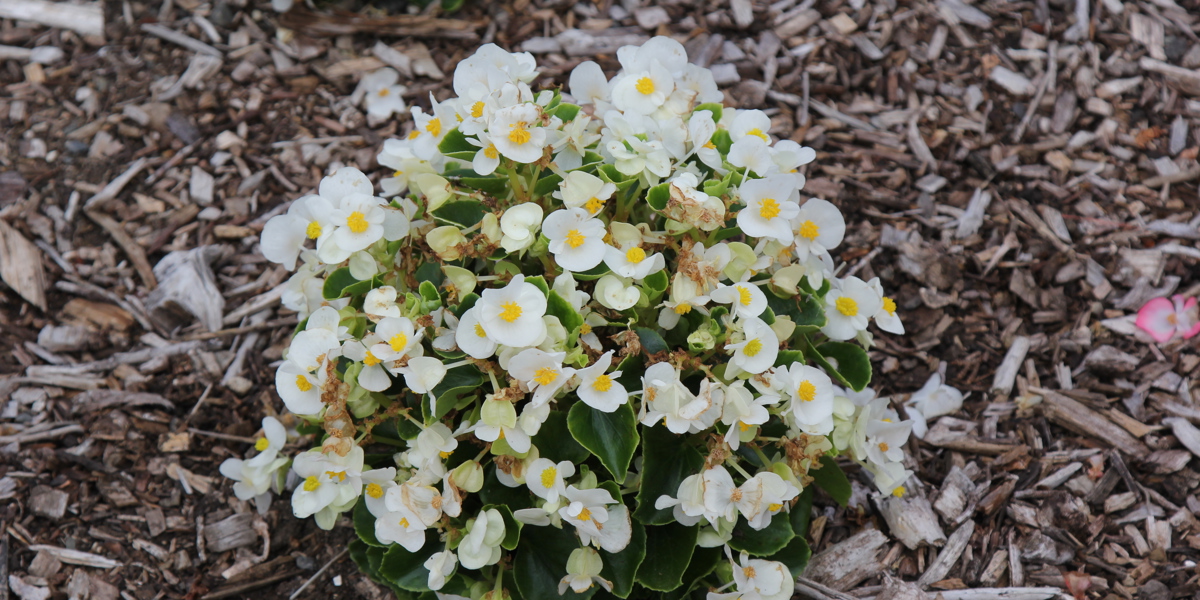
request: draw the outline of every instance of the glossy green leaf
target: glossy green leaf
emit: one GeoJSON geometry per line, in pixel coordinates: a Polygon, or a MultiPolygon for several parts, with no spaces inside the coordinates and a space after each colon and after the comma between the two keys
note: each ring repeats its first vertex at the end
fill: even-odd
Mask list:
{"type": "MultiPolygon", "coordinates": [[[[485,483],[479,493],[480,501],[486,504],[506,505],[513,511],[532,507],[532,500],[531,495],[525,487],[517,488],[510,488],[500,482],[496,474],[496,468],[494,463],[489,463],[485,468],[485,483]]],[[[531,530],[537,528],[531,526],[531,530]]]]}
{"type": "Polygon", "coordinates": [[[850,482],[840,467],[832,457],[826,455],[821,457],[821,469],[810,469],[808,474],[813,477],[815,484],[828,493],[842,506],[847,506],[852,490],[850,482]]]}
{"type": "Polygon", "coordinates": [[[414,275],[419,284],[425,282],[429,282],[436,286],[443,280],[443,273],[438,263],[433,262],[424,263],[417,267],[414,275]]]}
{"type": "Polygon", "coordinates": [[[712,115],[714,123],[719,123],[723,114],[723,105],[720,103],[705,103],[698,105],[693,109],[693,113],[703,110],[709,111],[712,115]]]}
{"type": "Polygon", "coordinates": [[[563,596],[558,595],[558,584],[566,573],[566,565],[572,551],[580,547],[580,542],[571,528],[559,529],[549,526],[542,527],[532,526],[523,531],[518,546],[512,575],[516,582],[516,586],[524,600],[556,600],[560,598],[577,599],[591,598],[598,586],[594,586],[583,594],[577,594],[569,588],[563,596]]]}
{"type": "Polygon", "coordinates": [[[822,365],[827,371],[831,366],[841,380],[855,391],[861,391],[870,383],[872,375],[872,368],[868,354],[860,345],[846,342],[826,342],[815,348],[830,366],[822,365]]]}
{"type": "Polygon", "coordinates": [[[577,115],[580,109],[578,105],[567,103],[562,103],[552,109],[551,114],[565,122],[573,120],[577,115]]]}
{"type": "Polygon", "coordinates": [[[582,316],[563,298],[556,292],[551,290],[547,298],[547,314],[557,317],[564,328],[569,333],[573,333],[583,324],[584,320],[582,316]]]}
{"type": "Polygon", "coordinates": [[[567,421],[569,431],[577,442],[597,456],[603,465],[613,476],[616,481],[624,481],[639,441],[635,416],[632,407],[628,403],[620,405],[614,412],[607,413],[596,410],[582,402],[577,402],[569,411],[567,421]]]}
{"type": "Polygon", "coordinates": [[[378,569],[381,576],[393,585],[401,589],[416,592],[429,591],[428,584],[429,571],[424,567],[424,563],[429,557],[443,548],[443,544],[438,540],[438,536],[435,530],[426,530],[426,539],[424,544],[416,553],[410,552],[398,544],[390,546],[383,556],[382,563],[378,569]]]}
{"type": "Polygon", "coordinates": [[[509,188],[509,181],[505,178],[497,176],[480,177],[472,169],[456,169],[445,171],[444,176],[450,181],[470,188],[482,191],[493,196],[500,196],[505,194],[509,188]]]}
{"type": "Polygon", "coordinates": [[[322,289],[323,297],[327,300],[332,300],[342,297],[343,291],[346,287],[360,282],[351,275],[348,266],[337,269],[326,278],[322,289]]]}
{"type": "Polygon", "coordinates": [[[670,282],[666,269],[648,275],[643,281],[647,288],[657,293],[666,292],[670,282]]]}
{"type": "Polygon", "coordinates": [[[789,514],[793,532],[798,536],[807,537],[810,523],[813,502],[814,490],[813,486],[807,486],[801,493],[797,502],[790,510],[789,514]]]}
{"type": "Polygon", "coordinates": [[[676,523],[646,528],[646,553],[651,559],[642,561],[636,575],[636,581],[650,590],[668,592],[681,586],[683,575],[687,570],[696,546],[698,526],[685,527],[676,523]]]}
{"type": "Polygon", "coordinates": [[[567,413],[563,411],[551,411],[536,435],[532,439],[533,444],[539,448],[541,456],[555,462],[568,461],[575,463],[583,463],[591,454],[572,437],[567,424],[567,413]]]}
{"type": "Polygon", "coordinates": [[[438,148],[441,153],[448,155],[452,153],[469,151],[473,153],[479,149],[469,142],[464,134],[456,127],[448,132],[439,144],[438,148]]]}
{"type": "Polygon", "coordinates": [[[376,519],[367,508],[365,500],[360,499],[353,509],[353,522],[355,531],[359,538],[369,546],[382,547],[386,546],[377,539],[374,532],[376,519]]]}
{"type": "Polygon", "coordinates": [[[450,200],[433,212],[434,220],[443,225],[450,225],[461,228],[469,228],[480,222],[487,211],[486,207],[479,201],[467,199],[461,200],[450,200]]]}
{"type": "Polygon", "coordinates": [[[761,530],[756,530],[750,527],[746,519],[740,517],[733,531],[729,544],[734,550],[748,553],[755,556],[769,556],[776,553],[787,545],[794,536],[788,513],[781,512],[774,515],[769,525],[761,530]]]}
{"type": "Polygon", "coordinates": [[[535,286],[544,294],[548,294],[550,290],[548,285],[544,277],[540,275],[529,277],[524,278],[525,282],[535,286]]]}
{"type": "Polygon", "coordinates": [[[661,352],[669,351],[670,348],[659,334],[653,330],[646,328],[636,328],[635,331],[638,336],[643,349],[648,354],[652,355],[661,352]]]}
{"type": "Polygon", "coordinates": [[[812,553],[811,549],[805,538],[801,535],[797,535],[790,540],[786,546],[771,556],[770,559],[781,562],[787,566],[792,576],[797,577],[801,575],[807,565],[812,553]]]}
{"type": "Polygon", "coordinates": [[[469,364],[453,368],[448,371],[443,379],[432,391],[436,401],[433,413],[429,414],[428,406],[429,404],[428,395],[422,395],[423,414],[428,416],[425,422],[431,422],[442,418],[454,408],[464,396],[475,394],[484,380],[482,373],[475,367],[469,364]]]}
{"type": "Polygon", "coordinates": [[[664,495],[676,497],[680,483],[688,476],[700,473],[704,460],[700,452],[686,442],[684,437],[670,432],[665,426],[642,427],[643,441],[642,483],[636,498],[637,506],[634,512],[635,519],[648,525],[663,525],[673,522],[672,509],[655,509],[656,498],[664,495]]]}
{"type": "Polygon", "coordinates": [[[651,187],[647,193],[647,201],[651,207],[660,212],[665,209],[670,199],[670,183],[663,183],[658,185],[651,187]]]}
{"type": "Polygon", "coordinates": [[[436,286],[436,285],[428,281],[422,281],[419,286],[419,292],[423,300],[431,302],[440,302],[441,298],[436,286]]]}
{"type": "Polygon", "coordinates": [[[687,569],[682,577],[683,585],[671,592],[663,593],[662,600],[679,600],[689,596],[687,594],[701,585],[701,580],[708,575],[725,559],[721,548],[709,548],[697,547],[694,551],[687,569]]]}
{"type": "Polygon", "coordinates": [[[612,595],[621,598],[627,598],[632,590],[635,582],[636,572],[646,556],[646,536],[644,526],[633,521],[630,542],[626,548],[615,554],[600,550],[603,565],[601,576],[613,584],[612,595]]]}

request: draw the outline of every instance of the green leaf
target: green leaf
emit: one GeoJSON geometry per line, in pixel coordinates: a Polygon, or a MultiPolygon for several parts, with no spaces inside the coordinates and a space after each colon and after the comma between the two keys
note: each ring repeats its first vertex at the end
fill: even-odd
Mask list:
{"type": "Polygon", "coordinates": [[[448,201],[432,213],[438,223],[445,225],[451,225],[461,228],[469,228],[480,222],[487,211],[485,207],[480,201],[465,199],[448,201]]]}
{"type": "Polygon", "coordinates": [[[516,549],[522,528],[522,523],[516,520],[513,516],[512,511],[507,505],[501,504],[488,504],[481,507],[481,512],[490,509],[496,509],[501,515],[505,524],[505,535],[504,540],[500,543],[502,547],[507,550],[512,550],[516,549]]]}
{"type": "Polygon", "coordinates": [[[419,283],[430,282],[435,286],[439,285],[443,278],[443,273],[438,263],[434,262],[422,263],[415,271],[415,277],[419,283]]]}
{"type": "Polygon", "coordinates": [[[833,458],[826,455],[821,457],[821,469],[810,469],[808,473],[813,478],[816,485],[828,493],[843,507],[847,506],[851,495],[851,486],[845,474],[833,458]]]}
{"type": "Polygon", "coordinates": [[[390,547],[383,556],[382,564],[378,567],[380,575],[393,585],[401,589],[416,592],[429,591],[428,584],[429,571],[425,568],[423,563],[432,555],[442,549],[443,545],[439,540],[435,530],[426,530],[426,540],[420,550],[414,553],[397,544],[390,547]]]}
{"type": "Polygon", "coordinates": [[[549,287],[544,277],[540,275],[536,276],[530,277],[525,277],[524,281],[537,287],[544,295],[549,293],[549,287]]]}
{"type": "Polygon", "coordinates": [[[637,520],[648,525],[663,525],[673,522],[672,509],[656,509],[654,505],[658,497],[664,495],[675,497],[681,482],[687,477],[700,472],[704,462],[704,457],[681,436],[670,432],[666,427],[642,427],[643,443],[642,483],[636,497],[637,505],[633,515],[637,520]]]}
{"type": "Polygon", "coordinates": [[[578,105],[567,103],[561,103],[552,110],[550,113],[565,122],[573,120],[577,115],[580,109],[578,105]]]}
{"type": "Polygon", "coordinates": [[[627,598],[632,590],[635,581],[636,573],[646,554],[646,535],[644,527],[640,523],[633,522],[630,542],[626,548],[620,552],[613,554],[600,550],[603,563],[601,576],[613,583],[612,594],[620,598],[627,598]]]}
{"type": "Polygon", "coordinates": [[[651,274],[646,277],[643,282],[647,288],[656,293],[661,293],[666,291],[670,281],[665,269],[651,274]]]}
{"type": "Polygon", "coordinates": [[[698,105],[694,108],[693,113],[697,111],[706,110],[712,113],[712,116],[714,123],[719,123],[722,117],[723,111],[723,107],[721,103],[705,103],[698,105]]]}
{"type": "Polygon", "coordinates": [[[836,373],[839,379],[855,391],[861,391],[870,383],[872,375],[872,368],[868,354],[862,347],[856,344],[845,342],[826,342],[815,349],[826,361],[822,365],[827,371],[832,368],[836,373]],[[827,360],[832,359],[836,361],[836,367],[827,360]]]}
{"type": "Polygon", "coordinates": [[[376,537],[374,532],[376,518],[369,511],[364,500],[360,500],[355,506],[353,510],[353,522],[355,531],[359,538],[365,543],[370,546],[381,547],[386,547],[386,544],[381,543],[376,537]]]}
{"type": "Polygon", "coordinates": [[[670,198],[670,183],[663,183],[650,188],[647,194],[647,201],[656,211],[660,211],[664,210],[668,203],[670,198]]]}
{"type": "Polygon", "coordinates": [[[619,191],[625,191],[639,180],[635,177],[629,176],[622,173],[613,165],[607,164],[600,166],[597,171],[597,175],[606,182],[614,183],[619,191]]]}
{"type": "Polygon", "coordinates": [[[436,286],[432,282],[424,281],[419,284],[419,292],[423,300],[431,302],[440,302],[441,298],[436,286]]]}
{"type": "Polygon", "coordinates": [[[582,316],[563,298],[556,292],[551,290],[547,298],[547,307],[546,314],[557,317],[564,328],[569,333],[573,333],[583,324],[584,320],[582,316]]]}
{"type": "MultiPolygon", "coordinates": [[[[525,487],[517,488],[510,488],[501,483],[497,477],[495,463],[489,463],[485,468],[485,483],[479,493],[480,501],[486,504],[505,505],[513,511],[532,507],[531,495],[525,487]]],[[[531,526],[531,530],[537,528],[531,526]]]]}
{"type": "Polygon", "coordinates": [[[636,328],[635,331],[638,336],[643,349],[649,355],[655,354],[662,352],[669,351],[669,348],[661,336],[656,332],[647,328],[636,328]]]}
{"type": "Polygon", "coordinates": [[[711,573],[722,561],[723,553],[721,548],[710,548],[696,547],[689,565],[682,578],[684,584],[672,592],[663,594],[663,600],[680,600],[685,597],[700,584],[702,579],[711,573]]]}
{"type": "Polygon", "coordinates": [[[557,174],[551,172],[540,178],[534,186],[533,197],[540,197],[548,196],[559,188],[559,186],[562,181],[562,177],[557,174]]]}
{"type": "Polygon", "coordinates": [[[567,422],[569,430],[575,440],[598,457],[602,464],[613,476],[616,481],[624,481],[630,464],[639,442],[635,416],[632,407],[627,403],[620,405],[613,413],[605,413],[594,409],[582,402],[578,402],[569,410],[567,422]]]}
{"type": "Polygon", "coordinates": [[[536,435],[532,439],[533,444],[539,448],[541,456],[555,462],[568,461],[575,463],[582,463],[592,454],[578,443],[570,434],[567,423],[567,413],[563,411],[551,411],[536,435]]]}
{"type": "Polygon", "coordinates": [[[803,352],[796,350],[781,350],[778,354],[775,362],[775,366],[789,366],[795,363],[806,364],[806,357],[803,352]]]}
{"type": "Polygon", "coordinates": [[[804,537],[800,535],[796,535],[785,547],[770,557],[770,559],[781,562],[787,566],[793,577],[797,577],[801,575],[807,565],[812,553],[811,548],[804,537]]]}
{"type": "Polygon", "coordinates": [[[646,555],[653,559],[641,562],[636,575],[636,581],[650,590],[666,592],[676,589],[682,584],[682,577],[688,567],[695,549],[698,530],[697,526],[685,527],[676,523],[666,525],[646,528],[646,555]]]}
{"type": "Polygon", "coordinates": [[[743,551],[755,556],[769,556],[777,552],[786,546],[794,536],[788,514],[781,512],[773,516],[769,525],[761,530],[753,530],[745,519],[739,519],[729,542],[730,547],[738,551],[743,551]]]}
{"type": "MultiPolygon", "coordinates": [[[[437,403],[433,413],[426,419],[427,423],[440,419],[456,406],[464,396],[476,393],[484,380],[481,372],[475,367],[471,365],[463,365],[449,370],[441,382],[432,391],[437,403]]],[[[428,395],[421,395],[424,414],[428,415],[428,395]]]]}
{"type": "Polygon", "coordinates": [[[338,268],[326,278],[322,288],[323,297],[327,300],[332,300],[342,297],[344,289],[349,286],[360,282],[352,276],[348,267],[338,268]]]}
{"type": "Polygon", "coordinates": [[[732,140],[728,131],[724,129],[717,129],[710,140],[722,155],[727,155],[732,144],[732,140]]]}
{"type": "Polygon", "coordinates": [[[464,134],[456,127],[447,133],[443,138],[438,147],[440,152],[447,155],[457,152],[465,152],[469,151],[473,154],[479,149],[469,142],[464,134]]]}
{"type": "Polygon", "coordinates": [[[505,178],[494,176],[481,177],[470,169],[456,169],[447,171],[443,175],[453,182],[481,191],[493,196],[498,196],[503,194],[508,189],[509,181],[505,178]]]}
{"type": "Polygon", "coordinates": [[[800,495],[798,501],[791,509],[789,513],[793,531],[797,536],[806,537],[808,533],[810,522],[813,502],[814,490],[812,486],[807,486],[800,495]]]}
{"type": "Polygon", "coordinates": [[[566,565],[572,551],[581,546],[574,532],[549,526],[543,527],[532,526],[523,531],[517,548],[513,574],[517,588],[524,600],[556,600],[560,598],[583,599],[593,595],[598,586],[594,586],[581,595],[568,588],[563,596],[558,595],[558,584],[566,573],[566,565]]]}

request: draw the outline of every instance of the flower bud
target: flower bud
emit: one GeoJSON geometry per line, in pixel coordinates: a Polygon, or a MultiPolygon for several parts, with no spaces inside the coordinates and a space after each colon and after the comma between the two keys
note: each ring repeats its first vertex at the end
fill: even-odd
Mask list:
{"type": "Polygon", "coordinates": [[[447,278],[457,291],[457,295],[460,299],[469,294],[475,289],[477,282],[475,273],[464,268],[447,265],[443,265],[442,268],[447,278]]]}
{"type": "Polygon", "coordinates": [[[419,187],[422,193],[426,195],[427,201],[427,211],[434,211],[447,201],[452,195],[450,183],[446,179],[441,176],[429,173],[425,173],[414,176],[413,180],[419,187]]]}
{"type": "Polygon", "coordinates": [[[711,350],[715,345],[716,340],[712,333],[703,329],[699,329],[688,335],[687,340],[690,350],[694,352],[701,352],[711,350]]]}
{"type": "Polygon", "coordinates": [[[457,227],[451,226],[442,226],[431,230],[426,237],[426,241],[440,259],[450,261],[457,260],[462,257],[458,246],[467,242],[465,237],[457,227]]]}
{"type": "Polygon", "coordinates": [[[482,488],[484,481],[484,472],[479,462],[473,460],[462,463],[451,472],[451,482],[461,490],[470,493],[476,493],[482,488]]]}
{"type": "Polygon", "coordinates": [[[799,293],[798,286],[801,279],[804,278],[806,270],[804,266],[800,265],[793,265],[783,268],[775,272],[772,276],[769,284],[773,289],[790,296],[793,296],[799,293]]]}
{"type": "Polygon", "coordinates": [[[493,397],[489,397],[484,403],[481,412],[481,420],[485,425],[511,428],[516,426],[516,411],[512,403],[505,400],[498,400],[493,397]]]}
{"type": "Polygon", "coordinates": [[[500,226],[498,217],[493,213],[486,213],[481,222],[481,232],[485,237],[489,243],[499,243],[503,237],[503,233],[500,226]]]}

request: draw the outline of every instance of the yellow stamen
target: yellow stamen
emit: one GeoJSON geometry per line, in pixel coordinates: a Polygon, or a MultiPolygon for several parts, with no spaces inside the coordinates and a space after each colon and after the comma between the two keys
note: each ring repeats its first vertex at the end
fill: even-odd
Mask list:
{"type": "Polygon", "coordinates": [[[371,483],[367,485],[365,493],[370,497],[376,499],[382,497],[383,493],[383,488],[377,483],[371,483]]]}
{"type": "Polygon", "coordinates": [[[730,494],[730,499],[735,502],[737,502],[741,500],[743,496],[743,491],[739,488],[734,488],[730,494]]]}
{"type": "Polygon", "coordinates": [[[300,392],[306,392],[310,391],[313,387],[312,383],[302,374],[296,376],[296,385],[300,392]]]}
{"type": "Polygon", "coordinates": [[[883,297],[883,308],[889,316],[895,316],[896,308],[897,308],[894,300],[888,297],[883,297]]]}
{"type": "Polygon", "coordinates": [[[322,228],[319,222],[315,221],[311,221],[308,225],[306,229],[306,237],[309,239],[316,239],[320,236],[322,232],[322,228]]]}
{"type": "Polygon", "coordinates": [[[357,211],[353,211],[347,218],[347,225],[353,233],[360,234],[366,231],[370,224],[366,221],[364,213],[357,211]]]}
{"type": "Polygon", "coordinates": [[[490,159],[494,159],[498,158],[498,151],[494,145],[495,144],[489,144],[483,151],[485,156],[490,159]]]}
{"type": "Polygon", "coordinates": [[[817,391],[816,386],[808,380],[800,382],[797,392],[797,396],[803,401],[810,402],[815,399],[817,391]]]}
{"type": "Polygon", "coordinates": [[[780,206],[776,200],[772,198],[765,198],[760,201],[760,210],[759,208],[760,217],[764,219],[771,219],[776,217],[780,214],[781,210],[780,206]]]}
{"type": "Polygon", "coordinates": [[[543,487],[548,488],[552,487],[555,482],[557,474],[557,468],[552,466],[545,469],[541,474],[540,479],[543,487]]]}
{"type": "Polygon", "coordinates": [[[898,486],[892,492],[895,497],[903,497],[905,493],[905,490],[903,486],[898,486]]]}
{"type": "Polygon", "coordinates": [[[427,124],[425,128],[431,135],[435,137],[439,137],[442,129],[442,125],[440,119],[436,118],[432,118],[427,124]]]}
{"type": "Polygon", "coordinates": [[[711,140],[702,145],[703,148],[710,149],[716,149],[716,146],[711,140]]]}
{"type": "Polygon", "coordinates": [[[472,117],[477,119],[482,117],[485,107],[485,103],[482,101],[476,101],[472,106],[470,113],[472,117]]]}
{"type": "Polygon", "coordinates": [[[685,315],[691,312],[692,308],[691,304],[685,303],[679,303],[673,309],[676,314],[681,315],[685,315]]]}
{"type": "Polygon", "coordinates": [[[845,316],[850,317],[856,316],[858,313],[858,307],[856,301],[851,298],[843,296],[843,297],[837,299],[835,305],[838,311],[845,316]]]}
{"type": "Polygon", "coordinates": [[[889,450],[889,446],[886,442],[882,442],[878,444],[879,449],[883,452],[888,452],[889,450]]]}
{"type": "Polygon", "coordinates": [[[408,139],[412,140],[417,138],[420,134],[420,131],[416,130],[412,130],[408,135],[408,139]]]}
{"type": "Polygon", "coordinates": [[[580,512],[577,517],[580,521],[587,521],[591,519],[591,513],[589,509],[585,507],[580,512]]]}
{"type": "Polygon", "coordinates": [[[268,439],[264,437],[257,440],[255,444],[255,449],[260,452],[264,451],[269,447],[270,443],[268,439]]]}
{"type": "Polygon", "coordinates": [[[592,326],[586,323],[585,323],[580,326],[580,335],[586,335],[592,333],[592,326]]]}
{"type": "Polygon", "coordinates": [[[759,128],[754,128],[747,131],[746,135],[754,136],[758,137],[764,141],[764,142],[768,142],[769,140],[768,136],[759,128]]]}
{"type": "Polygon", "coordinates": [[[344,481],[347,476],[345,472],[326,471],[326,475],[332,480],[337,479],[339,483],[344,481]]]}
{"type": "Polygon", "coordinates": [[[756,575],[756,571],[753,566],[747,566],[742,569],[744,577],[748,579],[753,579],[756,575]]]}
{"type": "Polygon", "coordinates": [[[642,77],[635,83],[635,89],[640,93],[644,95],[654,94],[656,88],[654,82],[648,77],[642,77]]]}
{"type": "Polygon", "coordinates": [[[439,453],[439,457],[443,459],[444,459],[448,458],[451,454],[450,452],[442,451],[440,452],[439,453]]]}
{"type": "Polygon", "coordinates": [[[607,392],[612,388],[613,384],[611,377],[606,374],[601,374],[595,378],[592,385],[593,389],[599,392],[607,392]]]}
{"type": "Polygon", "coordinates": [[[768,512],[776,512],[782,509],[783,505],[778,503],[770,503],[768,506],[768,512]]]}
{"type": "Polygon", "coordinates": [[[476,323],[474,329],[475,332],[478,337],[486,337],[487,334],[479,323],[476,323]]]}
{"type": "Polygon", "coordinates": [[[819,228],[812,220],[807,220],[799,227],[799,235],[811,241],[817,238],[819,234],[819,228]]]}
{"type": "Polygon", "coordinates": [[[585,207],[591,214],[597,213],[604,207],[605,201],[599,199],[595,197],[593,197],[586,202],[585,207]]]}
{"type": "Polygon", "coordinates": [[[381,89],[378,92],[378,96],[381,97],[386,97],[390,94],[390,90],[386,87],[381,89]]]}
{"type": "Polygon", "coordinates": [[[401,352],[408,346],[408,337],[403,333],[397,333],[396,335],[392,336],[388,343],[391,348],[394,352],[401,352]]]}
{"type": "Polygon", "coordinates": [[[409,521],[405,518],[401,518],[401,520],[397,523],[403,528],[407,529],[411,526],[410,525],[409,521]]]}
{"type": "Polygon", "coordinates": [[[306,478],[303,488],[306,492],[312,492],[319,488],[321,484],[317,476],[310,476],[306,478]]]}
{"type": "Polygon", "coordinates": [[[566,236],[566,243],[572,248],[577,248],[585,242],[586,238],[576,229],[571,229],[566,236]]]}
{"type": "Polygon", "coordinates": [[[758,339],[752,339],[743,348],[743,354],[749,357],[755,357],[763,348],[763,343],[758,339]]]}
{"type": "Polygon", "coordinates": [[[524,121],[520,121],[511,125],[512,131],[509,133],[508,138],[511,142],[518,145],[522,145],[530,141],[532,136],[526,129],[528,127],[528,123],[524,121]]]}
{"type": "Polygon", "coordinates": [[[516,321],[521,315],[523,311],[522,307],[514,301],[509,301],[501,304],[502,311],[499,317],[509,323],[516,321]]]}
{"type": "Polygon", "coordinates": [[[405,173],[401,170],[395,170],[393,174],[393,177],[399,177],[403,175],[405,173]]]}
{"type": "Polygon", "coordinates": [[[557,379],[558,375],[557,371],[555,369],[548,367],[544,367],[537,370],[533,379],[534,381],[543,386],[549,385],[557,379]]]}
{"type": "Polygon", "coordinates": [[[380,364],[382,361],[371,353],[369,350],[364,357],[363,362],[366,366],[374,366],[380,364]]]}
{"type": "Polygon", "coordinates": [[[744,306],[749,306],[752,301],[752,295],[749,287],[739,285],[735,286],[739,294],[739,302],[744,306]]]}
{"type": "Polygon", "coordinates": [[[629,249],[626,253],[626,258],[629,263],[637,264],[643,261],[646,257],[645,251],[641,248],[636,246],[629,249]]]}
{"type": "Polygon", "coordinates": [[[752,426],[744,422],[740,422],[738,423],[740,431],[748,431],[751,427],[752,426]]]}

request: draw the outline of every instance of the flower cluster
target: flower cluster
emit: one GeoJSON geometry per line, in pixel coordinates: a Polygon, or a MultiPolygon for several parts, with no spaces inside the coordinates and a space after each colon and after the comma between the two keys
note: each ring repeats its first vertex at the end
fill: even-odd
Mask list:
{"type": "MultiPolygon", "coordinates": [[[[283,291],[283,303],[303,317],[277,374],[277,389],[288,409],[305,420],[302,432],[323,433],[322,444],[295,457],[294,513],[328,528],[350,510],[359,536],[350,553],[364,570],[402,595],[437,590],[442,597],[501,598],[509,588],[530,599],[601,587],[622,599],[634,592],[709,589],[709,598],[787,598],[809,552],[804,539],[815,484],[844,501],[850,487],[837,462],[862,465],[882,494],[904,494],[905,448],[912,426],[869,389],[871,325],[898,335],[904,328],[880,281],[838,276],[832,251],[842,243],[847,223],[833,203],[804,196],[802,167],[816,158],[813,150],[771,134],[771,120],[763,111],[725,108],[710,71],[690,64],[680,43],[662,36],[617,52],[621,70],[610,80],[593,61],[577,66],[566,90],[532,91],[537,69],[532,57],[487,45],[457,65],[453,99],[412,107],[412,131],[385,143],[377,161],[388,169],[377,192],[365,174],[343,167],[266,224],[261,239],[263,256],[297,271],[283,291]],[[647,556],[648,549],[669,547],[683,557],[647,556]],[[382,444],[394,446],[393,454],[367,454],[382,444]]],[[[271,451],[221,470],[240,481],[239,497],[257,497],[279,459],[271,451]]],[[[381,97],[399,94],[382,75],[365,87],[381,97]]]]}

